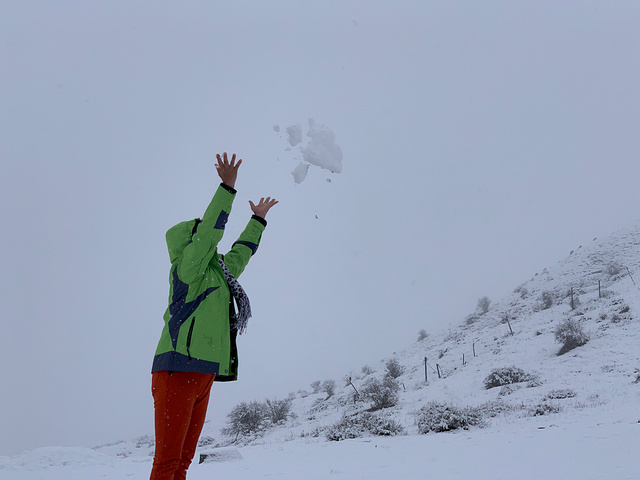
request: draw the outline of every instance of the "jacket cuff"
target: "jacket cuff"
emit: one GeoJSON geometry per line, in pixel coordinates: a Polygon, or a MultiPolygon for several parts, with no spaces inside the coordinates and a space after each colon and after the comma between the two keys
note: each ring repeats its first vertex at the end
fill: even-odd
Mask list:
{"type": "Polygon", "coordinates": [[[220,186],[222,187],[232,194],[236,194],[237,192],[237,190],[223,183],[221,183],[220,186]]]}
{"type": "Polygon", "coordinates": [[[254,214],[251,218],[256,220],[260,223],[265,227],[267,226],[267,222],[266,219],[260,216],[254,214]]]}

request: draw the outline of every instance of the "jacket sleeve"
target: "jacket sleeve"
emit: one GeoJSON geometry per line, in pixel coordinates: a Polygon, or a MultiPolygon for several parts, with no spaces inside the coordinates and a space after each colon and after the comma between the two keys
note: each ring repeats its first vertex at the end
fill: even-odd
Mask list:
{"type": "Polygon", "coordinates": [[[215,194],[193,236],[191,241],[185,248],[180,262],[177,267],[179,277],[186,283],[194,282],[203,276],[208,265],[215,254],[216,248],[224,233],[224,229],[229,216],[236,191],[225,185],[221,184],[215,194]]]}
{"type": "Polygon", "coordinates": [[[224,257],[224,261],[231,274],[237,278],[243,272],[251,257],[257,251],[262,233],[266,226],[266,220],[258,216],[254,215],[238,239],[233,245],[231,249],[224,257]]]}

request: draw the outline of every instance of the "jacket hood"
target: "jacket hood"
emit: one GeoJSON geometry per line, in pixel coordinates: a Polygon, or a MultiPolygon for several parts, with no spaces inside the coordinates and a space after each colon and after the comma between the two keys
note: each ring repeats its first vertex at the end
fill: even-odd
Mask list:
{"type": "Polygon", "coordinates": [[[196,224],[196,219],[193,220],[185,221],[179,223],[168,230],[166,234],[166,241],[171,263],[175,263],[182,254],[186,246],[191,242],[193,229],[196,224]]]}

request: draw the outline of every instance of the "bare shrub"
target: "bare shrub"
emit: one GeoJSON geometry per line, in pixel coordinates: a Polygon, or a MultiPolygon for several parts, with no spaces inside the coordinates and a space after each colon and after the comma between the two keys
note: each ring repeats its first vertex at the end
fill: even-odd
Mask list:
{"type": "Polygon", "coordinates": [[[323,426],[318,426],[320,427],[316,427],[309,432],[303,431],[300,433],[300,437],[303,438],[308,438],[306,437],[314,438],[318,438],[322,433],[326,431],[327,427],[323,426]]]}
{"type": "Polygon", "coordinates": [[[417,340],[418,342],[423,340],[427,338],[428,336],[428,334],[425,329],[421,329],[418,333],[418,336],[417,340]]]}
{"type": "Polygon", "coordinates": [[[607,264],[604,269],[604,273],[610,277],[613,277],[620,274],[623,269],[623,267],[619,262],[613,261],[607,264]]]}
{"type": "Polygon", "coordinates": [[[367,381],[361,391],[361,395],[367,400],[371,401],[372,405],[372,410],[377,410],[394,406],[397,403],[399,395],[399,385],[396,380],[389,376],[386,376],[381,380],[373,378],[367,381]]]}
{"type": "Polygon", "coordinates": [[[577,395],[575,391],[571,389],[557,389],[549,392],[543,399],[543,401],[549,400],[553,400],[571,398],[575,397],[577,395]]]}
{"type": "Polygon", "coordinates": [[[480,414],[482,418],[490,417],[491,418],[495,417],[503,413],[512,411],[517,408],[501,400],[495,400],[486,402],[478,406],[473,409],[476,413],[480,414]]]}
{"type": "Polygon", "coordinates": [[[522,299],[526,298],[527,297],[529,293],[527,288],[523,286],[518,286],[514,291],[514,293],[518,293],[522,299]]]}
{"type": "Polygon", "coordinates": [[[151,447],[155,446],[155,438],[152,436],[148,435],[144,435],[139,437],[136,439],[136,448],[151,447]]]}
{"type": "Polygon", "coordinates": [[[543,402],[529,409],[529,414],[533,416],[540,416],[554,413],[558,413],[562,410],[560,406],[543,402]]]}
{"type": "Polygon", "coordinates": [[[367,376],[376,372],[368,365],[364,365],[361,370],[362,374],[366,376],[367,376]]]}
{"type": "Polygon", "coordinates": [[[489,310],[491,302],[491,300],[486,296],[479,298],[477,305],[477,309],[481,316],[482,315],[486,314],[489,310]]]}
{"type": "Polygon", "coordinates": [[[281,400],[266,400],[266,404],[268,409],[269,419],[272,424],[276,424],[280,422],[286,421],[289,417],[291,413],[292,400],[289,398],[281,400]]]}
{"type": "Polygon", "coordinates": [[[210,446],[215,444],[216,443],[214,438],[210,436],[201,436],[198,442],[197,446],[200,447],[210,446]]]}
{"type": "Polygon", "coordinates": [[[612,291],[604,288],[602,288],[600,294],[601,298],[606,299],[611,297],[615,295],[616,294],[612,291]]]}
{"type": "Polygon", "coordinates": [[[500,396],[505,396],[510,395],[518,390],[522,388],[522,386],[520,385],[508,384],[510,385],[504,385],[500,390],[498,394],[500,396]]]}
{"type": "Polygon", "coordinates": [[[541,310],[545,310],[551,308],[553,305],[555,301],[555,294],[550,291],[546,290],[541,293],[540,298],[540,306],[541,310]]]}
{"type": "Polygon", "coordinates": [[[483,382],[486,389],[523,382],[531,381],[535,377],[527,373],[523,370],[515,366],[493,369],[483,382]]]}
{"type": "Polygon", "coordinates": [[[566,318],[561,324],[557,326],[554,332],[555,338],[558,343],[563,343],[558,355],[561,355],[588,342],[589,338],[588,334],[583,329],[579,321],[574,318],[566,318]]]}
{"type": "Polygon", "coordinates": [[[461,408],[448,404],[436,402],[430,402],[421,408],[416,417],[416,424],[420,433],[425,434],[432,431],[437,433],[441,432],[454,430],[462,428],[466,429],[471,426],[482,424],[482,414],[479,409],[469,407],[465,408],[461,408]]]}
{"type": "Polygon", "coordinates": [[[386,370],[386,374],[394,379],[399,377],[406,371],[405,367],[400,364],[396,359],[391,359],[386,362],[385,366],[386,370]]]}
{"type": "Polygon", "coordinates": [[[528,388],[535,388],[540,386],[544,383],[543,382],[539,377],[538,375],[531,375],[529,380],[527,381],[526,386],[528,388]]]}
{"type": "Polygon", "coordinates": [[[310,384],[310,385],[312,389],[312,393],[315,394],[320,392],[321,388],[321,382],[318,380],[315,381],[310,384]]]}
{"type": "Polygon", "coordinates": [[[333,380],[326,380],[326,381],[322,383],[321,389],[327,394],[327,398],[329,398],[335,394],[335,381],[333,380]]]}
{"type": "Polygon", "coordinates": [[[328,428],[326,432],[326,438],[331,441],[338,441],[366,436],[395,436],[403,433],[404,429],[400,424],[391,419],[381,417],[368,412],[364,412],[350,417],[344,416],[337,422],[328,428]]]}
{"type": "Polygon", "coordinates": [[[234,407],[227,416],[227,426],[220,430],[223,435],[239,438],[262,432],[268,427],[269,411],[266,404],[258,401],[251,402],[242,402],[234,407]]]}
{"type": "Polygon", "coordinates": [[[466,316],[465,321],[465,322],[467,325],[471,325],[480,319],[480,315],[474,313],[466,316]]]}

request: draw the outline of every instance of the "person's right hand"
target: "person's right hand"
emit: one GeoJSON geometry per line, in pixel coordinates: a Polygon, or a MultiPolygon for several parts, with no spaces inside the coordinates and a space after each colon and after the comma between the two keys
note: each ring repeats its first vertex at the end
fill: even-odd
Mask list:
{"type": "Polygon", "coordinates": [[[235,153],[232,155],[231,162],[228,161],[227,153],[225,151],[223,154],[223,158],[221,158],[220,154],[216,154],[217,160],[216,168],[219,176],[224,184],[232,188],[235,188],[235,184],[237,177],[238,169],[242,162],[242,158],[238,160],[237,164],[235,163],[236,157],[235,153]]]}

